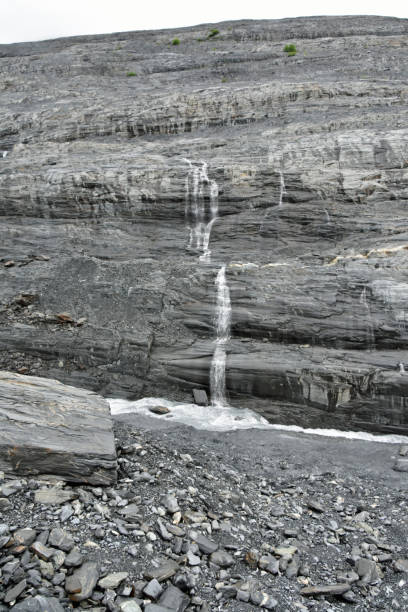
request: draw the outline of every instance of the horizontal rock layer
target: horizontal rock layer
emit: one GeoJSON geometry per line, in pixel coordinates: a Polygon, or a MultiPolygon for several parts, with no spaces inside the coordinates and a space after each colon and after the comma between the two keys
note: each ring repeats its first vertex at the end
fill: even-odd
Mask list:
{"type": "Polygon", "coordinates": [[[219,34],[208,40],[209,26],[154,32],[136,32],[0,46],[1,101],[0,120],[0,182],[0,368],[47,376],[103,393],[133,398],[149,394],[181,397],[197,384],[207,388],[214,336],[215,276],[225,262],[232,306],[232,339],[227,352],[227,385],[231,401],[255,407],[270,419],[300,424],[316,422],[384,431],[406,431],[407,301],[408,225],[407,20],[375,17],[318,17],[267,22],[230,22],[218,25],[219,34]],[[189,246],[191,218],[185,215],[194,190],[194,171],[203,175],[205,161],[208,181],[201,179],[202,201],[209,210],[211,180],[218,185],[218,214],[210,234],[211,262],[202,262],[189,246]],[[282,50],[287,41],[297,45],[297,54],[291,58],[282,50]]]}
{"type": "Polygon", "coordinates": [[[27,476],[56,476],[64,480],[94,484],[110,484],[116,481],[116,456],[113,433],[108,404],[105,400],[91,392],[64,385],[57,381],[0,371],[0,470],[27,476]]]}

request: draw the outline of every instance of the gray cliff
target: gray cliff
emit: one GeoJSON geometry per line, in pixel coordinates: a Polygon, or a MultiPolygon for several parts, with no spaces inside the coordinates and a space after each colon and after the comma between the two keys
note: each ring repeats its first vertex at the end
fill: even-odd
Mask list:
{"type": "Polygon", "coordinates": [[[271,421],[408,433],[408,262],[408,20],[379,17],[318,17],[268,21],[225,22],[216,26],[220,33],[209,37],[213,24],[169,31],[121,33],[0,46],[0,369],[53,378],[110,396],[136,398],[146,395],[186,398],[193,387],[208,388],[210,363],[214,348],[215,277],[225,262],[232,306],[232,338],[228,345],[227,387],[231,403],[257,409],[271,421]],[[203,261],[189,243],[189,211],[198,198],[209,211],[211,183],[218,187],[218,212],[210,233],[211,260],[203,261]],[[287,42],[297,45],[294,57],[282,51],[287,42]]]}

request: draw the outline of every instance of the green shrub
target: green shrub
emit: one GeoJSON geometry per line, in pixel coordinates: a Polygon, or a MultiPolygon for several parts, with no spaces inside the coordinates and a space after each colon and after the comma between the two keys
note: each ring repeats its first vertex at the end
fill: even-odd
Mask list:
{"type": "Polygon", "coordinates": [[[217,29],[211,29],[209,33],[207,38],[211,38],[217,36],[219,34],[219,30],[217,29]]]}
{"type": "Polygon", "coordinates": [[[129,71],[126,76],[128,77],[132,77],[136,76],[136,73],[131,71],[129,71]]]}
{"type": "Polygon", "coordinates": [[[293,44],[286,44],[283,50],[290,56],[292,56],[296,54],[297,50],[295,45],[293,44]]]}
{"type": "Polygon", "coordinates": [[[178,38],[174,38],[172,41],[172,45],[178,45],[180,44],[180,40],[178,38]]]}
{"type": "Polygon", "coordinates": [[[221,82],[224,83],[228,81],[227,77],[223,76],[225,77],[222,77],[221,82]]]}

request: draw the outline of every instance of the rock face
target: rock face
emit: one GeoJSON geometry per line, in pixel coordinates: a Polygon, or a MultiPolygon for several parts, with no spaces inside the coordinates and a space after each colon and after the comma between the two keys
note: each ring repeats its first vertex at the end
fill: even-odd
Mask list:
{"type": "Polygon", "coordinates": [[[110,484],[116,481],[116,455],[111,421],[107,402],[93,393],[64,385],[56,381],[4,372],[0,372],[0,470],[34,477],[52,475],[73,482],[83,482],[91,484],[110,484]]]}
{"type": "Polygon", "coordinates": [[[218,25],[219,34],[208,39],[209,25],[170,31],[122,33],[0,46],[2,105],[0,109],[0,149],[9,152],[0,162],[0,368],[49,377],[111,395],[134,398],[149,394],[182,396],[198,386],[208,390],[210,361],[214,350],[215,277],[221,265],[226,264],[232,311],[232,338],[227,350],[227,389],[232,403],[256,408],[272,421],[309,425],[320,424],[408,433],[407,400],[408,383],[407,278],[408,248],[408,129],[407,46],[408,20],[378,17],[318,17],[275,21],[227,22],[218,25]],[[211,256],[202,261],[192,247],[195,201],[205,209],[211,256]],[[290,57],[282,49],[289,41],[297,46],[297,54],[290,57]]]}

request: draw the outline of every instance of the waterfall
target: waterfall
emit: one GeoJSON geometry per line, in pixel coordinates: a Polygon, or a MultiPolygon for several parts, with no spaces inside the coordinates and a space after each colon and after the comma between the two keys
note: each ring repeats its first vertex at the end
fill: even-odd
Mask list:
{"type": "MultiPolygon", "coordinates": [[[[206,162],[193,163],[189,159],[184,159],[189,168],[185,184],[185,217],[187,221],[189,230],[189,238],[187,249],[200,254],[199,260],[209,262],[211,257],[211,251],[209,247],[212,227],[218,216],[218,187],[217,182],[208,178],[208,166],[206,162]]],[[[226,280],[226,266],[222,265],[216,277],[217,297],[215,319],[216,336],[215,346],[210,369],[210,388],[212,405],[216,407],[226,406],[226,346],[230,337],[231,306],[229,290],[226,280]]]]}
{"type": "Polygon", "coordinates": [[[215,283],[217,288],[217,298],[215,318],[216,332],[215,348],[211,364],[210,377],[210,383],[211,399],[213,406],[224,406],[227,404],[226,399],[226,346],[230,337],[231,311],[230,292],[226,280],[226,266],[224,265],[220,269],[217,275],[215,283]]]}
{"type": "Polygon", "coordinates": [[[405,369],[404,364],[401,362],[398,364],[400,373],[404,373],[406,372],[405,369]]]}
{"type": "Polygon", "coordinates": [[[5,158],[7,157],[8,153],[8,151],[2,151],[2,157],[5,158]]]}
{"type": "Polygon", "coordinates": [[[189,240],[187,249],[200,253],[200,260],[205,261],[210,261],[211,252],[209,248],[210,238],[212,227],[218,215],[218,185],[214,180],[210,180],[208,176],[208,166],[206,162],[201,162],[200,165],[194,165],[189,159],[183,159],[189,166],[189,171],[186,179],[185,194],[185,216],[187,220],[189,229],[189,240]]]}

